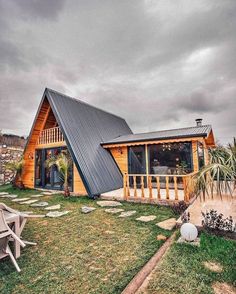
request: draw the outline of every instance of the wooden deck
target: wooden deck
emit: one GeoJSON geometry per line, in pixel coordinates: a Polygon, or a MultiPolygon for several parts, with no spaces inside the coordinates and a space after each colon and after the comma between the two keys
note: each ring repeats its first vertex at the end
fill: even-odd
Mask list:
{"type": "MultiPolygon", "coordinates": [[[[142,191],[141,189],[137,189],[137,197],[135,197],[131,196],[127,199],[124,198],[124,190],[123,188],[115,190],[104,193],[101,194],[101,198],[104,199],[120,200],[125,200],[133,202],[144,202],[148,203],[153,202],[151,203],[167,202],[166,195],[166,190],[164,189],[160,189],[160,197],[158,200],[158,190],[153,188],[152,193],[152,197],[151,201],[148,195],[149,195],[149,190],[148,188],[144,188],[144,197],[141,197],[142,191]]],[[[175,190],[170,189],[169,192],[169,197],[168,201],[173,202],[171,201],[175,201],[175,190]]],[[[178,198],[179,200],[178,201],[184,200],[184,192],[183,190],[179,190],[178,198]]],[[[134,189],[130,188],[130,195],[134,195],[134,189]]]]}

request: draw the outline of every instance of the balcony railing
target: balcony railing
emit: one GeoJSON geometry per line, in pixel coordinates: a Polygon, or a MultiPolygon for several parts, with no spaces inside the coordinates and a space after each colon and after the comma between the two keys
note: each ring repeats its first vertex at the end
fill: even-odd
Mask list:
{"type": "Polygon", "coordinates": [[[40,145],[46,144],[57,143],[64,142],[64,137],[59,127],[55,127],[53,128],[45,129],[41,131],[39,136],[37,144],[40,145]]]}
{"type": "Polygon", "coordinates": [[[165,200],[167,201],[171,200],[178,201],[183,200],[189,202],[194,195],[195,185],[193,177],[194,173],[183,175],[166,175],[148,174],[150,175],[142,174],[127,174],[125,173],[123,177],[123,195],[125,200],[133,199],[134,200],[147,200],[151,201],[156,199],[157,201],[161,200],[165,200]]]}

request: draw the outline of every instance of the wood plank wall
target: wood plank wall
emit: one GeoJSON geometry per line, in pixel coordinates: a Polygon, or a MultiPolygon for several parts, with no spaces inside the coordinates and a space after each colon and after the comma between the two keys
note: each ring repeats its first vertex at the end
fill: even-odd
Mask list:
{"type": "Polygon", "coordinates": [[[34,169],[35,163],[34,165],[35,157],[35,148],[40,132],[43,128],[46,121],[47,116],[50,110],[50,105],[46,98],[43,103],[37,118],[34,129],[33,130],[26,149],[24,155],[24,166],[22,174],[22,180],[25,186],[29,188],[34,188],[34,169]]]}
{"type": "Polygon", "coordinates": [[[111,148],[110,151],[119,168],[122,173],[128,173],[128,147],[124,146],[125,147],[119,147],[111,148]]]}
{"type": "Polygon", "coordinates": [[[74,194],[79,195],[87,195],[87,192],[82,181],[77,169],[74,163],[73,167],[74,181],[74,194]]]}

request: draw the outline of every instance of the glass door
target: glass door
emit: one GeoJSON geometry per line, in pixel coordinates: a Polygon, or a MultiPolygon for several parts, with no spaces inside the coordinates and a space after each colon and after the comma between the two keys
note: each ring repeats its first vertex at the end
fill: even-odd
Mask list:
{"type": "MultiPolygon", "coordinates": [[[[129,165],[128,166],[128,170],[129,174],[146,174],[146,167],[145,150],[145,146],[143,145],[139,146],[135,146],[129,147],[128,154],[128,161],[129,165]]],[[[136,180],[138,188],[139,187],[141,182],[141,177],[137,177],[136,180]]],[[[130,181],[130,186],[133,186],[133,179],[131,176],[130,181]]],[[[146,186],[146,176],[145,179],[144,177],[146,186]]]]}
{"type": "MultiPolygon", "coordinates": [[[[59,148],[42,149],[36,150],[35,155],[35,187],[44,188],[48,189],[63,190],[63,178],[56,165],[51,166],[53,167],[48,168],[45,163],[47,159],[51,158],[51,157],[59,155],[62,151],[62,150],[66,150],[66,148],[58,147],[59,148]]],[[[73,163],[69,169],[69,188],[72,192],[73,189],[73,163]]]]}

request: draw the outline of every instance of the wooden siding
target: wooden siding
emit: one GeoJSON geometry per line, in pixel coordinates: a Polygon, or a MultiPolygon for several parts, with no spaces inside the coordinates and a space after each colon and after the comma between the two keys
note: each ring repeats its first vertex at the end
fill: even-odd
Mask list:
{"type": "Polygon", "coordinates": [[[29,188],[34,188],[34,183],[35,153],[35,148],[38,138],[40,131],[44,128],[48,115],[50,111],[50,107],[49,102],[45,99],[42,105],[40,110],[33,130],[32,131],[31,137],[30,137],[26,148],[24,154],[24,166],[22,174],[22,180],[25,186],[29,188]]]}
{"type": "Polygon", "coordinates": [[[196,172],[199,170],[198,152],[198,143],[197,141],[193,141],[192,144],[192,155],[193,167],[193,171],[196,172]]]}
{"type": "Polygon", "coordinates": [[[74,182],[74,189],[73,193],[77,195],[87,195],[87,192],[82,181],[77,169],[75,165],[73,166],[74,182]]]}
{"type": "Polygon", "coordinates": [[[122,173],[128,173],[128,149],[125,145],[124,147],[112,148],[110,150],[111,153],[119,168],[122,173]]]}

